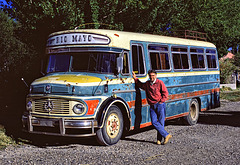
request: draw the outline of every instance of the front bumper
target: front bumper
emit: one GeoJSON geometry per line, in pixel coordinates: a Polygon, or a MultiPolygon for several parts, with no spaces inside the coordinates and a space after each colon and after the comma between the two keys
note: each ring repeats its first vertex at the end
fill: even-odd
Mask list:
{"type": "Polygon", "coordinates": [[[95,129],[98,128],[98,124],[96,120],[79,120],[60,118],[56,119],[42,118],[38,117],[34,117],[30,115],[23,115],[22,118],[23,130],[30,133],[37,134],[53,135],[60,136],[81,137],[93,136],[96,135],[95,129]]]}

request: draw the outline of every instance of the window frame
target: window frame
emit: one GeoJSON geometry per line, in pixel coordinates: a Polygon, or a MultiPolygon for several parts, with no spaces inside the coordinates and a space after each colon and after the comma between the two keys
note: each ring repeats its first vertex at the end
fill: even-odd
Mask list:
{"type": "Polygon", "coordinates": [[[130,64],[129,55],[129,51],[123,51],[122,55],[123,59],[123,63],[124,61],[124,56],[125,52],[127,55],[128,69],[128,73],[122,73],[123,69],[121,72],[121,73],[124,77],[125,75],[128,76],[130,75],[130,64]]]}
{"type": "Polygon", "coordinates": [[[161,66],[161,58],[160,54],[162,53],[166,54],[167,53],[169,61],[167,62],[169,62],[168,66],[169,64],[169,69],[165,69],[157,70],[155,71],[162,72],[170,72],[172,70],[171,63],[170,50],[169,52],[170,48],[168,45],[162,44],[148,44],[148,51],[149,61],[151,69],[153,69],[152,66],[151,55],[149,54],[154,53],[158,53],[160,61],[159,62],[161,66]],[[165,51],[157,50],[153,50],[149,49],[149,46],[155,46],[166,47],[167,49],[167,51],[163,50],[165,51]]]}
{"type": "MultiPolygon", "coordinates": [[[[131,62],[132,67],[132,71],[134,71],[133,64],[134,66],[133,59],[133,46],[137,46],[137,48],[141,47],[142,53],[143,67],[144,74],[143,72],[143,74],[135,73],[136,75],[141,76],[145,76],[146,74],[146,62],[145,58],[144,49],[143,45],[140,43],[132,43],[131,46],[131,50],[132,64],[131,62]]],[[[138,53],[138,65],[139,63],[139,51],[138,53]]],[[[139,67],[138,68],[139,70],[139,67]]]]}
{"type": "MultiPolygon", "coordinates": [[[[196,47],[190,47],[190,52],[189,50],[191,60],[191,64],[192,70],[201,70],[202,71],[207,69],[206,55],[205,50],[204,48],[196,47]],[[199,55],[203,55],[204,63],[205,67],[203,68],[194,68],[193,65],[192,54],[194,54],[198,56],[199,55]],[[191,49],[199,49],[203,50],[203,53],[191,52],[191,49]]],[[[198,62],[199,64],[199,61],[198,62]]]]}
{"type": "MultiPolygon", "coordinates": [[[[171,45],[171,47],[170,47],[172,59],[170,60],[172,60],[173,70],[176,71],[189,71],[191,70],[190,59],[189,54],[189,50],[188,46],[175,45],[171,45]],[[175,69],[174,63],[174,59],[172,58],[174,58],[174,54],[179,54],[177,55],[185,54],[187,55],[188,61],[187,60],[188,64],[188,69],[181,69],[183,68],[183,64],[181,59],[181,64],[182,68],[180,69],[175,69]],[[183,49],[181,48],[188,50],[185,52],[177,51],[173,51],[173,48],[178,48],[183,49]]],[[[182,59],[181,55],[180,58],[182,59]]]]}
{"type": "Polygon", "coordinates": [[[206,58],[207,66],[208,70],[218,70],[218,63],[217,54],[217,50],[213,48],[206,48],[205,52],[206,56],[206,58]],[[215,56],[215,60],[216,68],[209,68],[208,61],[207,57],[208,55],[215,56]],[[207,50],[211,50],[215,51],[214,55],[213,53],[207,53],[207,50]]]}

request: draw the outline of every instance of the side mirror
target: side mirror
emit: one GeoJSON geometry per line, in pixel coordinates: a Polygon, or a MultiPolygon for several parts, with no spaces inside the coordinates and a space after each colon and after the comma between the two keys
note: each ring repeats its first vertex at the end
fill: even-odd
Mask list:
{"type": "Polygon", "coordinates": [[[117,70],[119,74],[123,69],[123,57],[117,57],[117,70]]]}

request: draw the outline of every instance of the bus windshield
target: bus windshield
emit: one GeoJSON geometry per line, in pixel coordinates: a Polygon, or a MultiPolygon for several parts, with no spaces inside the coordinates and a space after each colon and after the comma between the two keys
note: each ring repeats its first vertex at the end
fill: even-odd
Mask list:
{"type": "Polygon", "coordinates": [[[76,53],[64,54],[58,55],[50,55],[49,57],[49,61],[47,67],[47,73],[58,72],[69,72],[67,71],[76,72],[86,72],[107,73],[113,73],[113,75],[116,71],[116,60],[118,56],[119,58],[120,53],[92,52],[83,52],[79,53],[80,52],[76,53]]]}

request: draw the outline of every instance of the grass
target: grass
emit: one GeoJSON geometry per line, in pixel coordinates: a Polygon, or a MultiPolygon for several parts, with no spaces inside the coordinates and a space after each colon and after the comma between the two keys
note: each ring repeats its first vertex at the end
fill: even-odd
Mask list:
{"type": "Polygon", "coordinates": [[[223,99],[235,102],[238,101],[240,101],[240,88],[238,88],[235,90],[230,89],[232,90],[226,90],[226,87],[225,89],[221,89],[220,98],[223,99]]]}
{"type": "Polygon", "coordinates": [[[14,140],[10,137],[5,134],[5,130],[3,126],[1,124],[0,127],[0,150],[3,149],[5,149],[8,145],[12,144],[16,144],[14,140]]]}

